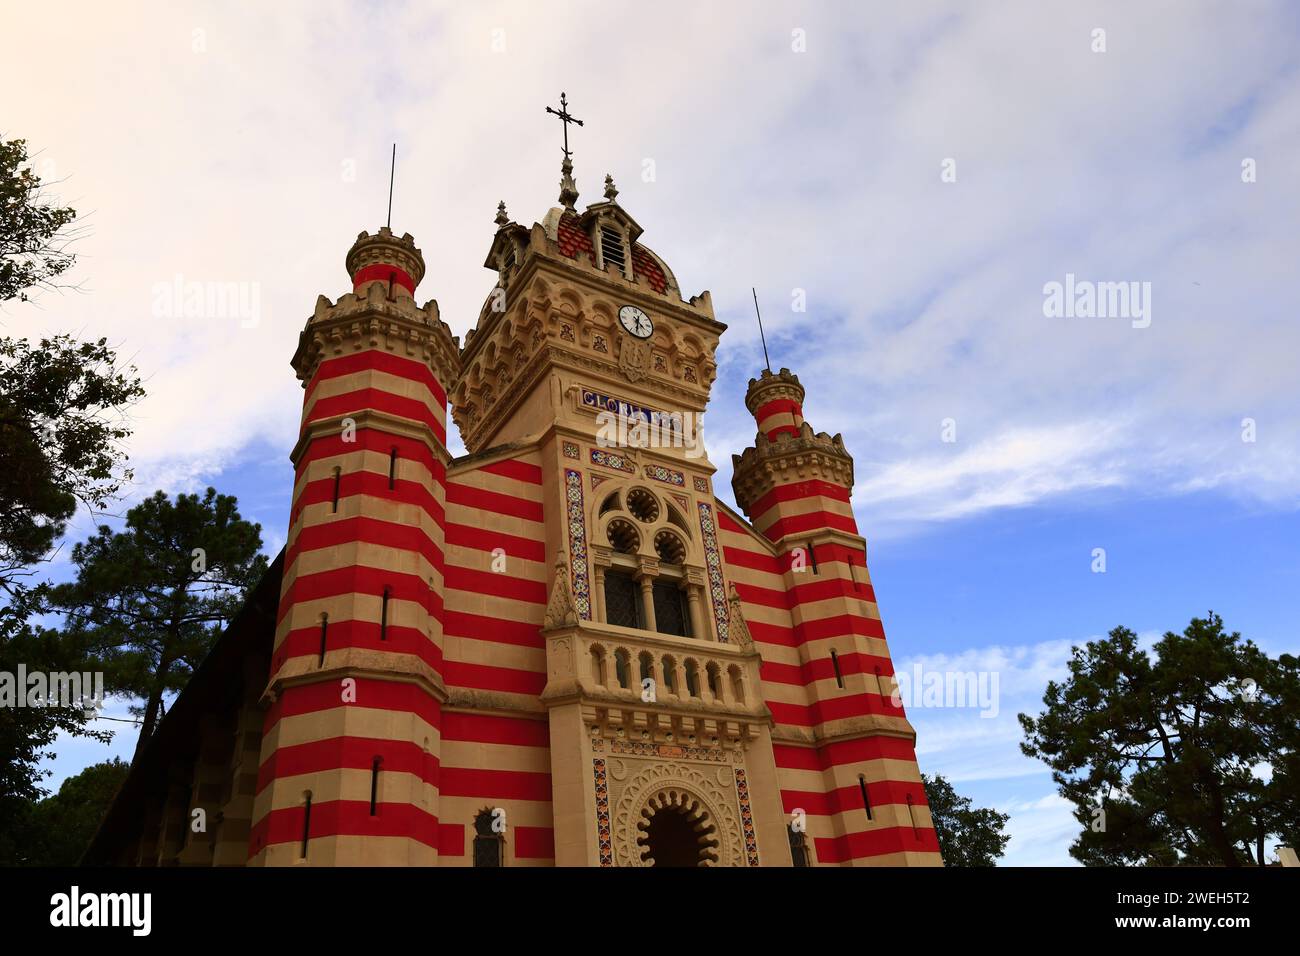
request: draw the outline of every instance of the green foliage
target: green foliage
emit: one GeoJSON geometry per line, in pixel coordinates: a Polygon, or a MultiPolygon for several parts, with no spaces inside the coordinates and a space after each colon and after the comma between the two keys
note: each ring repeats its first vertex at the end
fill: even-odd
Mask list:
{"type": "Polygon", "coordinates": [[[50,285],[74,263],[76,257],[66,249],[72,238],[66,231],[77,215],[73,208],[51,206],[40,201],[41,180],[30,168],[25,140],[0,141],[0,302],[17,297],[21,302],[28,299],[27,289],[50,285]]]}
{"type": "Polygon", "coordinates": [[[1300,834],[1300,675],[1297,659],[1287,654],[1275,661],[1238,633],[1225,633],[1222,620],[1211,611],[1206,619],[1194,618],[1181,635],[1169,631],[1155,646],[1154,663],[1131,630],[1117,626],[1107,638],[1073,650],[1066,682],[1050,682],[1043,699],[1046,709],[1038,718],[1018,715],[1025,734],[1023,753],[1046,761],[1063,796],[1072,801],[1083,832],[1069,852],[1089,865],[1238,865],[1264,862],[1264,842],[1277,836],[1294,847],[1300,834]]]}
{"type": "Polygon", "coordinates": [[[35,347],[25,340],[0,339],[0,586],[10,588],[14,578],[47,556],[80,502],[93,509],[101,508],[131,476],[129,471],[117,474],[124,457],[120,445],[129,434],[120,411],[144,395],[133,368],[124,372],[115,368],[115,356],[102,339],[94,343],[79,343],[66,336],[56,336],[35,347]]]}
{"type": "Polygon", "coordinates": [[[91,766],[64,781],[57,794],[33,804],[28,804],[8,838],[0,837],[0,865],[75,866],[88,846],[112,800],[127,777],[130,765],[115,758],[91,766]]]}
{"type": "MultiPolygon", "coordinates": [[[[112,734],[92,729],[83,710],[73,707],[14,707],[0,707],[0,862],[14,862],[23,851],[21,835],[33,801],[47,794],[39,782],[50,773],[40,765],[52,755],[46,750],[60,732],[107,742],[112,734]]],[[[26,623],[36,599],[31,592],[19,589],[14,600],[0,609],[0,670],[16,676],[20,663],[30,672],[66,672],[93,669],[83,644],[67,635],[26,623]]]]}
{"type": "Polygon", "coordinates": [[[972,808],[972,799],[959,795],[948,781],[939,774],[933,777],[923,774],[922,779],[945,867],[993,867],[1005,851],[1009,836],[1003,832],[1010,816],[987,808],[972,808]]]}
{"type": "Polygon", "coordinates": [[[174,503],[161,491],[129,510],[121,533],[102,525],[95,536],[73,548],[72,559],[77,569],[76,581],[53,588],[52,603],[66,613],[66,627],[95,649],[105,669],[107,691],[144,700],[144,706],[136,711],[143,719],[136,757],[140,754],[155,728],[164,696],[179,692],[268,565],[261,549],[260,526],[241,519],[235,498],[209,488],[204,496],[178,494],[174,503]]]}

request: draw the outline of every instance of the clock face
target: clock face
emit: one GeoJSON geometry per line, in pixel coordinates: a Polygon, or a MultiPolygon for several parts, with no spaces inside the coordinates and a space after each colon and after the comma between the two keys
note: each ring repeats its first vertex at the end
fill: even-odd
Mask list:
{"type": "Polygon", "coordinates": [[[619,310],[618,316],[621,325],[628,333],[638,338],[647,339],[654,331],[653,323],[647,314],[636,306],[626,305],[619,310]]]}

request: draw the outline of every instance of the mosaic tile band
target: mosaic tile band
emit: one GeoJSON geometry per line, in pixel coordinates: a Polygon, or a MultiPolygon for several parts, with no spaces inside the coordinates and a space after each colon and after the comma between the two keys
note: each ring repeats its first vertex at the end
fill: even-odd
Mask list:
{"type": "Polygon", "coordinates": [[[587,547],[585,524],[583,484],[581,472],[571,469],[565,469],[565,489],[568,515],[571,571],[575,602],[581,620],[591,620],[591,604],[587,547]]]}
{"type": "Polygon", "coordinates": [[[712,507],[708,504],[701,501],[698,505],[703,544],[705,549],[710,594],[713,606],[719,642],[729,643],[729,613],[721,566],[721,558],[717,542],[716,527],[712,507]]]}

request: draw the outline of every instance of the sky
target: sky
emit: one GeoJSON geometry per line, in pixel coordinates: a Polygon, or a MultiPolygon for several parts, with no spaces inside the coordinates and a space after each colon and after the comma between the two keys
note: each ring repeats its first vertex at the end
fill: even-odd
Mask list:
{"type": "MultiPolygon", "coordinates": [[[[817,430],[842,433],[855,462],[854,504],[896,669],[952,669],[999,676],[998,712],[911,706],[922,770],[946,775],[962,793],[1011,814],[1008,865],[1064,865],[1077,827],[1043,765],[1021,755],[1015,713],[1035,711],[1047,681],[1063,674],[1070,647],[1124,624],[1149,640],[1211,609],[1272,654],[1300,651],[1300,421],[1294,279],[1300,243],[1300,6],[1278,3],[661,3],[653,4],[311,4],[19,5],[5,12],[12,35],[51,38],[9,49],[0,64],[0,136],[27,139],[38,171],[86,224],[72,290],[0,310],[3,334],[105,336],[140,369],[149,395],[133,412],[131,503],[154,490],[234,492],[273,554],[283,545],[301,393],[288,362],[317,295],[348,292],[343,259],[356,234],[384,223],[391,144],[398,143],[392,226],[415,236],[429,267],[417,298],[436,298],[453,332],[464,336],[495,279],[483,266],[501,199],[516,222],[539,222],[558,195],[560,124],[543,110],[563,92],[584,126],[570,133],[581,205],[598,200],[606,172],[687,296],[709,289],[725,333],[705,428],[719,494],[730,500],[730,455],[754,440],[743,391],[763,362],[749,289],[758,286],[773,366],[789,366],[807,386],[805,417],[817,430]],[[1123,315],[1055,313],[1048,304],[1051,283],[1123,283],[1135,296],[1123,315]],[[188,315],[167,298],[176,282],[240,283],[243,307],[188,315]]],[[[99,745],[62,742],[52,784],[110,752],[99,745]]],[[[66,547],[50,566],[55,579],[67,573],[66,547]]],[[[85,537],[93,522],[81,515],[69,539],[85,537]]],[[[111,749],[129,755],[128,726],[111,749]]]]}

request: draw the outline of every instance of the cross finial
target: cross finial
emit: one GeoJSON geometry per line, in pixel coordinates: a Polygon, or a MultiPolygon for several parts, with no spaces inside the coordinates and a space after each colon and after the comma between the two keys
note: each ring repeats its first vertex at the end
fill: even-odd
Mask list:
{"type": "Polygon", "coordinates": [[[562,91],[560,99],[561,107],[557,110],[551,107],[546,107],[547,112],[555,115],[561,119],[564,129],[564,141],[563,152],[566,159],[570,157],[571,153],[568,147],[567,132],[569,123],[575,123],[582,127],[583,121],[572,116],[567,110],[567,103],[566,94],[562,91]]]}

